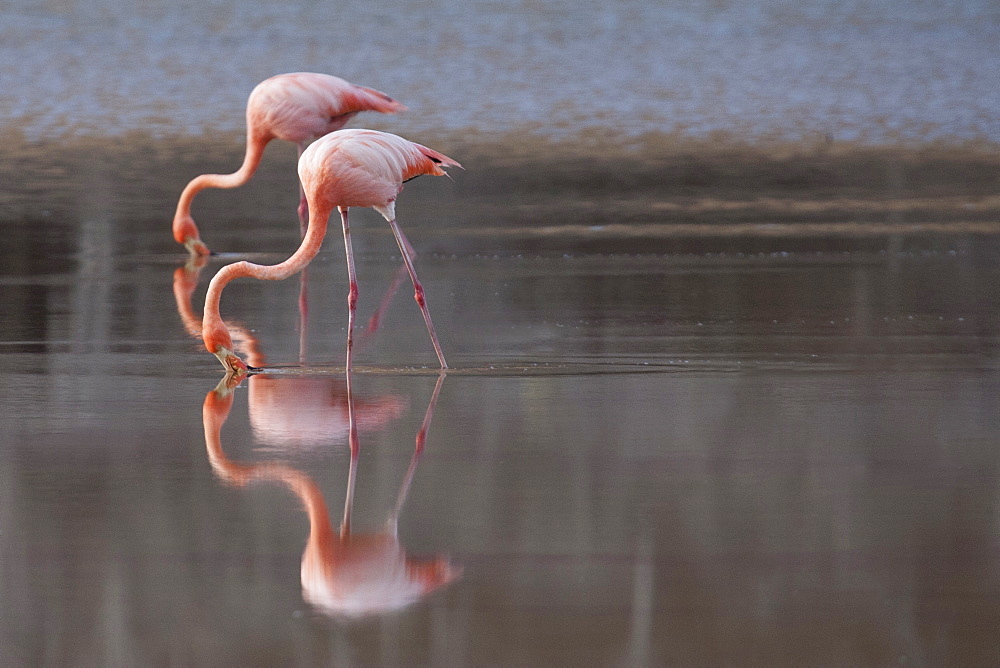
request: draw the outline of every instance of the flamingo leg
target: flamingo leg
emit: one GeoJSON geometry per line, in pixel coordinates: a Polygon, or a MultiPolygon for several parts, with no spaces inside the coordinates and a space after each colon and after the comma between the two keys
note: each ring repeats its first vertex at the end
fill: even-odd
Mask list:
{"type": "Polygon", "coordinates": [[[308,326],[308,305],[307,288],[308,286],[307,269],[303,269],[300,278],[299,307],[299,363],[304,365],[306,357],[308,326]]]}
{"type": "Polygon", "coordinates": [[[339,207],[342,222],[349,279],[349,292],[348,296],[349,316],[347,338],[346,370],[349,375],[352,370],[353,333],[358,295],[358,287],[352,248],[348,215],[348,207],[339,207]]]}
{"type": "MultiPolygon", "coordinates": [[[[300,228],[301,236],[304,237],[308,227],[308,203],[304,189],[300,180],[298,187],[300,197],[297,211],[300,223],[300,228]]],[[[301,158],[302,154],[307,146],[306,141],[297,143],[298,158],[301,158]]]]}
{"type": "Polygon", "coordinates": [[[415,257],[416,253],[393,217],[388,221],[399,246],[406,268],[409,274],[415,290],[414,297],[421,310],[429,336],[442,369],[447,369],[447,365],[438,340],[426,302],[424,291],[416,273],[411,256],[411,252],[415,257]]]}
{"type": "MultiPolygon", "coordinates": [[[[308,286],[307,270],[303,269],[300,279],[299,308],[299,363],[304,365],[306,355],[308,318],[307,284],[308,286]]],[[[300,232],[304,239],[308,226],[308,202],[300,179],[298,185],[300,199],[297,211],[300,222],[300,232]]],[[[299,159],[307,146],[306,141],[296,143],[299,159]]]]}

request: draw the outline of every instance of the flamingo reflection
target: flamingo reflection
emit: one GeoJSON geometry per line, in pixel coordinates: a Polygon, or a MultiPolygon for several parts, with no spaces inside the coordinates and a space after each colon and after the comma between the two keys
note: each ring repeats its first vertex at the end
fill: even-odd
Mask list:
{"type": "MultiPolygon", "coordinates": [[[[398,538],[398,521],[414,477],[443,380],[443,374],[437,380],[420,429],[416,435],[414,452],[400,488],[395,506],[384,528],[374,533],[354,533],[350,524],[355,493],[359,450],[358,427],[360,414],[384,410],[376,403],[355,406],[349,376],[346,388],[350,458],[346,498],[339,532],[334,530],[324,498],[315,482],[301,471],[280,463],[243,464],[229,460],[222,448],[220,433],[232,406],[234,389],[240,381],[229,376],[207,394],[203,407],[203,421],[208,457],[214,471],[222,480],[239,486],[258,481],[281,482],[301,500],[309,519],[310,529],[301,567],[303,598],[318,609],[330,615],[353,617],[391,612],[408,606],[456,579],[461,571],[440,554],[428,560],[409,557],[398,538]]],[[[274,402],[280,395],[287,404],[295,403],[298,386],[281,379],[269,388],[269,399],[274,402]]]]}

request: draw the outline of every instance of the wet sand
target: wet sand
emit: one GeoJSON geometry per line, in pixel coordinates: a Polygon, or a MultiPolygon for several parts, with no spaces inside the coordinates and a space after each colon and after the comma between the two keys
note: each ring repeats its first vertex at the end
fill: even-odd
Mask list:
{"type": "MultiPolygon", "coordinates": [[[[402,574],[433,576],[429,563],[447,563],[454,576],[394,612],[351,614],[316,605],[316,581],[305,578],[304,554],[333,554],[336,541],[320,542],[323,525],[338,534],[350,467],[343,360],[346,285],[339,237],[334,233],[308,272],[308,323],[300,332],[299,281],[234,283],[223,298],[223,316],[241,327],[271,374],[250,378],[226,396],[215,391],[222,369],[194,335],[207,280],[223,263],[237,259],[278,262],[298,243],[291,147],[270,147],[261,173],[244,189],[200,196],[195,211],[209,243],[227,252],[197,272],[168,236],[174,197],[189,175],[238,163],[240,144],[132,137],[114,144],[82,139],[59,148],[7,139],[16,158],[2,167],[22,183],[0,197],[7,242],[0,248],[0,413],[0,661],[6,664],[594,664],[991,664],[999,658],[992,627],[998,615],[997,370],[998,327],[996,158],[975,149],[677,150],[658,159],[594,152],[583,165],[577,156],[443,145],[469,168],[454,179],[418,179],[401,195],[398,215],[421,255],[418,266],[452,371],[443,380],[421,456],[412,458],[437,378],[423,323],[405,285],[389,302],[379,333],[361,338],[353,400],[360,432],[352,529],[382,550],[343,554],[329,577],[364,582],[383,597],[409,587],[402,574]],[[415,466],[393,541],[383,537],[411,466],[415,466]]],[[[390,235],[376,216],[361,212],[354,230],[364,328],[399,269],[390,235]]]]}

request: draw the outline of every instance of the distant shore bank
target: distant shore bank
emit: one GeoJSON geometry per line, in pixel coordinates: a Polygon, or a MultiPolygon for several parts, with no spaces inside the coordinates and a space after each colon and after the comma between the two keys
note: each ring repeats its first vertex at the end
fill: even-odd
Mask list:
{"type": "MultiPolygon", "coordinates": [[[[520,218],[549,218],[553,200],[566,212],[619,220],[677,222],[734,222],[758,220],[875,221],[910,219],[979,221],[1000,219],[1000,148],[983,142],[876,145],[819,141],[810,144],[774,142],[745,143],[728,137],[698,140],[663,134],[625,142],[600,134],[564,141],[534,137],[527,133],[487,137],[448,133],[438,137],[412,137],[459,159],[466,168],[454,176],[455,206],[495,209],[498,215],[508,207],[518,207],[520,218]]],[[[30,216],[55,209],[73,210],[96,189],[106,189],[128,211],[128,193],[140,194],[146,213],[150,203],[170,209],[184,183],[198,173],[235,171],[243,157],[243,134],[234,132],[208,136],[154,137],[137,131],[113,138],[84,137],[31,141],[15,132],[0,133],[0,150],[6,156],[1,166],[0,215],[8,218],[30,216]]],[[[295,152],[292,146],[276,141],[269,146],[257,175],[249,185],[230,194],[234,207],[273,186],[281,195],[255,204],[255,216],[285,218],[284,199],[294,187],[295,152]]],[[[407,188],[409,198],[441,197],[441,191],[416,182],[407,188]]]]}

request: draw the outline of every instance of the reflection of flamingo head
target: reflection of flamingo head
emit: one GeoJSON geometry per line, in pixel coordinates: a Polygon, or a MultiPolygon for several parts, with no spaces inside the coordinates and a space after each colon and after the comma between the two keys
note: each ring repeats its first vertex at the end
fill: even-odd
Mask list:
{"type": "MultiPolygon", "coordinates": [[[[347,441],[349,430],[349,408],[346,385],[338,378],[315,377],[303,378],[279,378],[255,374],[248,382],[248,391],[250,422],[256,439],[260,442],[276,448],[297,448],[347,441]]],[[[354,407],[359,430],[376,430],[399,417],[408,406],[404,397],[390,396],[356,400],[354,407]]]]}
{"type": "Polygon", "coordinates": [[[392,612],[403,608],[456,579],[460,574],[460,568],[451,565],[447,557],[439,556],[425,560],[414,559],[407,556],[396,536],[390,532],[341,536],[328,534],[329,542],[314,532],[311,536],[302,563],[301,575],[304,599],[318,609],[328,614],[353,617],[392,612]]]}

